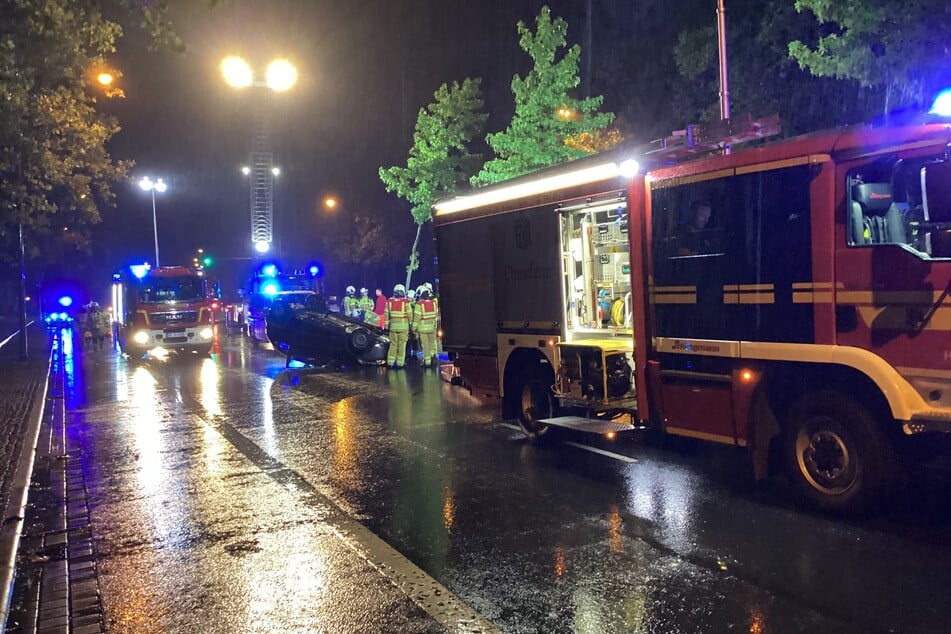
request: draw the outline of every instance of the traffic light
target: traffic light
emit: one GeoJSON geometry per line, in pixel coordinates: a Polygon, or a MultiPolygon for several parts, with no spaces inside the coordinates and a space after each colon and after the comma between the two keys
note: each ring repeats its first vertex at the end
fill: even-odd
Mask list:
{"type": "Polygon", "coordinates": [[[203,267],[207,268],[212,266],[214,262],[214,258],[210,255],[205,255],[201,260],[203,267]]]}

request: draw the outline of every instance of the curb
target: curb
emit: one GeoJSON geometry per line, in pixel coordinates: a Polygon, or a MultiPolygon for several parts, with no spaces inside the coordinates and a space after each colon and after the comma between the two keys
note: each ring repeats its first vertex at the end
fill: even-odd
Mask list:
{"type": "Polygon", "coordinates": [[[0,563],[0,588],[2,592],[0,599],[0,631],[5,631],[10,611],[15,574],[16,557],[25,519],[25,513],[41,423],[45,416],[53,351],[51,345],[47,362],[46,378],[37,393],[31,406],[30,417],[24,441],[20,454],[7,507],[4,511],[2,524],[0,524],[0,555],[3,559],[0,563]]]}

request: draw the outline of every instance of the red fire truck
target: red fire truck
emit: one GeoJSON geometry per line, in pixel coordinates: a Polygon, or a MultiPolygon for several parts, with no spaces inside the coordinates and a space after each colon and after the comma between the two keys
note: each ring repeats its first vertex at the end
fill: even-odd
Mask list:
{"type": "Polygon", "coordinates": [[[862,509],[890,481],[904,437],[951,431],[951,192],[950,127],[945,120],[902,127],[857,127],[807,135],[740,150],[740,143],[766,135],[778,122],[751,121],[722,135],[694,126],[649,148],[620,148],[437,202],[435,218],[444,345],[472,393],[501,398],[504,416],[516,418],[533,437],[559,426],[606,434],[647,426],[675,434],[748,448],[757,478],[781,460],[806,500],[826,510],[862,509]],[[635,177],[622,177],[623,168],[640,166],[635,177]]]}
{"type": "Polygon", "coordinates": [[[123,351],[136,358],[156,351],[194,352],[205,356],[211,351],[214,336],[212,300],[207,296],[205,279],[199,271],[184,267],[165,267],[154,269],[143,265],[130,267],[129,271],[114,275],[113,298],[117,323],[117,339],[123,351]]]}

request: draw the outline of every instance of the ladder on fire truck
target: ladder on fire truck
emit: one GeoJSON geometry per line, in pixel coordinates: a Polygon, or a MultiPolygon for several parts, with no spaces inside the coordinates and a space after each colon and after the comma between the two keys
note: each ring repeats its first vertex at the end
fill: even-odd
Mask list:
{"type": "Polygon", "coordinates": [[[644,151],[645,155],[661,162],[675,162],[709,153],[722,152],[730,147],[778,135],[782,132],[778,114],[759,119],[753,119],[749,114],[743,117],[704,124],[690,124],[685,129],[674,131],[671,135],[652,141],[644,151]]]}

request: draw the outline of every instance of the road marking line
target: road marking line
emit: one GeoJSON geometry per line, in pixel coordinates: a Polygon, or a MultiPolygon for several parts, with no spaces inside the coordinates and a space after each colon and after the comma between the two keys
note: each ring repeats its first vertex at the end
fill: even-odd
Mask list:
{"type": "Polygon", "coordinates": [[[634,458],[620,454],[582,444],[570,441],[564,441],[562,444],[594,453],[620,461],[628,463],[636,463],[639,461],[634,458]]]}

